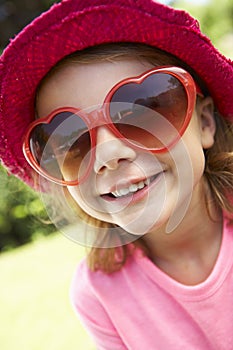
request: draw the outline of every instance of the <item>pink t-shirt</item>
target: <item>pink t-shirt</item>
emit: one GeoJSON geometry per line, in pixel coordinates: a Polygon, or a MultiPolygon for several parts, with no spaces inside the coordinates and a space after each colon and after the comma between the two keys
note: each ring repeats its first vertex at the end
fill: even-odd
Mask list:
{"type": "Polygon", "coordinates": [[[75,274],[71,289],[71,295],[72,303],[79,317],[91,335],[98,349],[105,350],[187,350],[228,350],[233,349],[233,227],[225,220],[221,248],[215,265],[210,275],[204,282],[194,286],[186,286],[172,279],[158,268],[146,257],[142,256],[139,251],[133,255],[119,272],[108,275],[100,271],[93,273],[87,267],[85,260],[80,264],[75,274]]]}

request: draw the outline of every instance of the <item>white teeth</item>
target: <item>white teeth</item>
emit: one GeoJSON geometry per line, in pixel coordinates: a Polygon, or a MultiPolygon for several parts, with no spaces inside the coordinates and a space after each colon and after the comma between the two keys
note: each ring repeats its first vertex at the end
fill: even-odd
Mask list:
{"type": "Polygon", "coordinates": [[[130,184],[129,191],[132,192],[136,192],[138,190],[138,186],[136,184],[132,184],[131,186],[130,184]]]}
{"type": "MultiPolygon", "coordinates": [[[[119,195],[126,195],[130,192],[129,189],[125,188],[123,190],[122,188],[119,192],[119,195]]],[[[117,192],[118,192],[118,191],[117,190],[117,192]]]]}
{"type": "Polygon", "coordinates": [[[147,179],[144,181],[140,181],[140,182],[136,184],[132,184],[127,188],[123,188],[113,192],[112,193],[115,197],[119,197],[128,195],[130,193],[134,193],[138,191],[140,189],[144,188],[145,185],[149,185],[150,181],[151,180],[147,179]]]}
{"type": "Polygon", "coordinates": [[[137,186],[138,186],[139,189],[142,189],[145,185],[143,181],[139,182],[137,186]]]}

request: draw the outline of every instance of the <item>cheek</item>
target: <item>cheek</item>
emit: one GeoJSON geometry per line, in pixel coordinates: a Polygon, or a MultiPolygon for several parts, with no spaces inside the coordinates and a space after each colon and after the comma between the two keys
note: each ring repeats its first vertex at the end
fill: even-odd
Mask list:
{"type": "Polygon", "coordinates": [[[181,147],[180,152],[182,156],[179,163],[177,164],[181,165],[178,168],[179,172],[184,174],[186,181],[189,181],[189,173],[192,174],[193,180],[193,188],[197,184],[203,175],[205,166],[205,158],[203,149],[202,144],[200,127],[198,121],[197,117],[194,113],[189,126],[182,138],[180,147],[181,147]]]}
{"type": "Polygon", "coordinates": [[[166,204],[166,208],[170,206],[171,210],[168,213],[168,221],[166,227],[166,232],[171,233],[178,226],[185,216],[189,208],[195,203],[197,198],[197,204],[201,198],[197,196],[199,192],[198,189],[203,177],[205,162],[204,153],[200,143],[195,143],[193,138],[189,138],[189,143],[179,142],[170,153],[170,157],[172,158],[171,164],[172,174],[171,179],[172,179],[167,196],[168,201],[166,204]]]}
{"type": "Polygon", "coordinates": [[[92,217],[99,220],[111,223],[113,223],[113,221],[110,215],[104,206],[103,202],[100,197],[95,197],[94,198],[92,190],[93,192],[92,182],[87,181],[83,184],[78,186],[72,186],[68,187],[68,190],[71,195],[79,207],[86,213],[92,217]]]}
{"type": "Polygon", "coordinates": [[[68,190],[71,195],[75,201],[87,214],[91,215],[90,205],[89,204],[90,200],[87,199],[90,197],[88,189],[88,187],[85,192],[85,198],[82,193],[81,191],[80,193],[80,186],[68,186],[68,190]]]}
{"type": "Polygon", "coordinates": [[[80,154],[79,150],[73,149],[74,150],[71,149],[63,158],[59,165],[62,174],[65,180],[70,181],[75,181],[77,180],[82,181],[86,176],[90,168],[91,160],[91,152],[89,151],[84,154],[85,153],[80,154]]]}
{"type": "Polygon", "coordinates": [[[201,143],[198,137],[192,136],[194,135],[189,135],[187,143],[185,139],[175,147],[174,151],[171,152],[175,169],[177,180],[180,185],[179,187],[181,191],[188,191],[193,190],[196,185],[201,179],[203,175],[205,166],[205,158],[201,143]]]}
{"type": "Polygon", "coordinates": [[[199,147],[199,149],[197,148],[195,152],[191,156],[191,160],[193,165],[194,183],[195,184],[197,184],[202,177],[204,173],[205,163],[205,158],[204,153],[202,147],[199,147]]]}

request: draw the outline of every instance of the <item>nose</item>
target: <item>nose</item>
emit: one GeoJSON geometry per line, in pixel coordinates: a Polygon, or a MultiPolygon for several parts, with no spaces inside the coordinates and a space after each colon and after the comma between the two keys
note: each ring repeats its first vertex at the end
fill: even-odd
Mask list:
{"type": "Polygon", "coordinates": [[[105,126],[101,126],[97,128],[95,156],[94,166],[94,170],[96,174],[100,174],[107,170],[114,170],[118,168],[120,162],[124,160],[132,162],[136,157],[136,151],[132,148],[127,145],[124,141],[118,138],[105,126]]]}

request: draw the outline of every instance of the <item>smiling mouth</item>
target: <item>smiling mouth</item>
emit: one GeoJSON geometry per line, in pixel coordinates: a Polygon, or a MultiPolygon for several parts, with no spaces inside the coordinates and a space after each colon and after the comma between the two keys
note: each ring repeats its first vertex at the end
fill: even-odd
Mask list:
{"type": "Polygon", "coordinates": [[[142,180],[136,183],[131,184],[127,187],[122,188],[113,192],[107,193],[103,195],[102,196],[102,197],[115,199],[128,197],[133,195],[143,190],[155,181],[163,172],[161,172],[157,174],[152,176],[151,177],[144,180],[142,180]]]}

